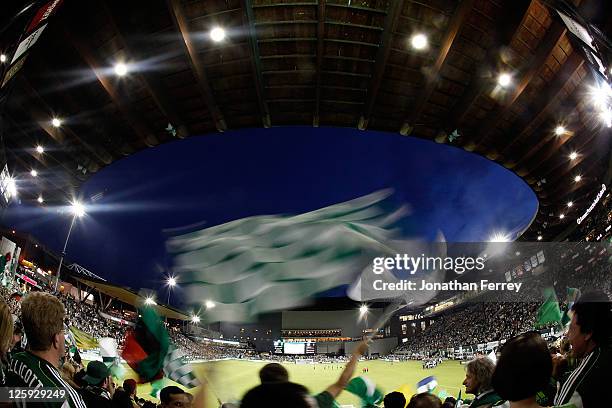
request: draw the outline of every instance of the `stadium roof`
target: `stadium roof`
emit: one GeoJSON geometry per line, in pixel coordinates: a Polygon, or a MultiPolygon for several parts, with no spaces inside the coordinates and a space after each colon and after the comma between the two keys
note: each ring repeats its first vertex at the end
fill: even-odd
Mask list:
{"type": "MultiPolygon", "coordinates": [[[[73,275],[74,279],[111,297],[133,306],[138,307],[144,303],[144,297],[141,295],[129,289],[103,282],[79,277],[73,275]]],[[[192,320],[189,316],[173,308],[162,305],[154,305],[158,313],[163,316],[173,319],[182,320],[192,320]]]]}
{"type": "MultiPolygon", "coordinates": [[[[571,15],[565,1],[514,0],[510,1],[450,0],[332,0],[306,1],[237,0],[95,1],[63,2],[10,84],[11,88],[2,123],[10,168],[25,173],[39,168],[45,202],[66,202],[89,176],[122,157],[176,139],[239,128],[293,125],[335,126],[382,130],[448,143],[482,155],[514,171],[536,191],[541,209],[523,239],[533,240],[544,231],[547,241],[574,223],[561,217],[569,202],[586,209],[603,184],[610,180],[609,145],[598,113],[586,96],[595,79],[590,61],[550,5],[559,5],[571,15]],[[208,34],[214,27],[224,27],[227,37],[215,43],[208,34]],[[119,78],[114,68],[120,61],[127,73],[119,78]],[[45,147],[44,154],[36,152],[37,144],[45,147]],[[63,119],[54,128],[52,117],[63,119]]],[[[34,12],[46,2],[41,1],[18,18],[4,22],[1,48],[14,50],[34,12]]],[[[607,21],[596,21],[603,32],[611,32],[609,0],[573,0],[582,15],[607,21]]],[[[6,2],[4,15],[11,16],[21,9],[23,2],[6,2]]],[[[19,193],[22,199],[38,200],[40,191],[19,193]]]]}

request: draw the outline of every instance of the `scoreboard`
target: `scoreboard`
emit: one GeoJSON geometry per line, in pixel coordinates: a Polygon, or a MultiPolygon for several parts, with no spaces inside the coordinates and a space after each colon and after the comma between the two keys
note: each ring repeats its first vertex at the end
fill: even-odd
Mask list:
{"type": "Polygon", "coordinates": [[[281,340],[276,340],[278,341],[274,341],[274,354],[300,355],[311,354],[315,354],[316,347],[314,341],[297,342],[293,342],[281,340]]]}

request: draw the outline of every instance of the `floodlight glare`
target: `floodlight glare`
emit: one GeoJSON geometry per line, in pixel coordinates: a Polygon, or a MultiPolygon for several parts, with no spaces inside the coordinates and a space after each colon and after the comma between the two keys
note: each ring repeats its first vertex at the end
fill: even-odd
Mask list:
{"type": "Polygon", "coordinates": [[[225,30],[223,28],[219,27],[214,27],[210,32],[210,38],[215,42],[220,42],[224,40],[226,36],[225,30]]]}
{"type": "Polygon", "coordinates": [[[171,287],[174,287],[177,283],[176,278],[172,277],[171,277],[167,280],[167,284],[171,287]]]}
{"type": "Polygon", "coordinates": [[[428,41],[427,36],[421,33],[417,34],[415,34],[411,39],[411,44],[413,48],[417,50],[421,50],[427,47],[428,43],[428,41]]]}
{"type": "Polygon", "coordinates": [[[75,201],[74,203],[73,201],[71,208],[74,215],[78,217],[81,217],[85,215],[85,208],[83,204],[77,201],[75,201]]]}
{"type": "Polygon", "coordinates": [[[115,64],[114,69],[115,73],[119,76],[123,76],[127,74],[128,70],[128,68],[126,64],[120,62],[115,64]]]}
{"type": "Polygon", "coordinates": [[[206,308],[209,309],[213,308],[215,307],[215,303],[213,301],[207,300],[205,303],[206,308]]]}
{"type": "Polygon", "coordinates": [[[510,85],[511,81],[511,77],[509,74],[505,73],[501,74],[500,74],[498,78],[498,83],[500,86],[505,88],[506,87],[510,85]]]}
{"type": "Polygon", "coordinates": [[[55,116],[52,120],[52,125],[57,128],[59,128],[61,126],[62,122],[62,120],[56,117],[55,116]]]}
{"type": "Polygon", "coordinates": [[[555,128],[555,133],[558,137],[559,136],[563,135],[566,131],[565,127],[560,125],[555,128]]]}
{"type": "Polygon", "coordinates": [[[39,145],[36,147],[36,151],[41,154],[45,151],[44,150],[43,146],[39,145]]]}

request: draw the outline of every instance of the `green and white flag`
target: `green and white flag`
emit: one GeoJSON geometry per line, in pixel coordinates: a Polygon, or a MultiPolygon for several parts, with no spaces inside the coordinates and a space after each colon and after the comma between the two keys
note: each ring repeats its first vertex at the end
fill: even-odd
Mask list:
{"type": "Polygon", "coordinates": [[[407,213],[406,207],[390,209],[387,199],[392,191],[385,190],[349,201],[299,215],[254,216],[171,238],[167,242],[168,251],[174,256],[174,273],[179,275],[188,302],[205,306],[214,301],[214,308],[209,307],[202,318],[206,321],[244,322],[253,320],[258,314],[301,306],[309,298],[320,292],[342,285],[352,283],[373,256],[391,255],[397,252],[389,246],[397,232],[390,227],[407,213]]]}
{"type": "Polygon", "coordinates": [[[195,377],[193,366],[185,361],[186,360],[184,352],[178,349],[174,344],[170,344],[168,352],[165,358],[163,367],[164,373],[168,378],[188,388],[195,388],[201,384],[199,380],[195,377]]]}
{"type": "Polygon", "coordinates": [[[362,407],[372,407],[382,402],[384,395],[382,391],[377,388],[375,383],[370,379],[364,376],[352,378],[345,388],[345,390],[359,397],[362,402],[362,407]]]}

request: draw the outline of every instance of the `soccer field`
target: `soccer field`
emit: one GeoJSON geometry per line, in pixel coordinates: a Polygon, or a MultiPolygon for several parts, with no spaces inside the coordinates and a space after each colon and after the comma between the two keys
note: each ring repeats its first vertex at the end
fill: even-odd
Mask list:
{"type": "MultiPolygon", "coordinates": [[[[420,361],[398,362],[388,362],[375,360],[360,362],[356,371],[356,375],[362,375],[362,368],[367,367],[369,371],[365,376],[369,377],[385,393],[396,390],[403,385],[407,385],[414,393],[416,389],[416,384],[419,380],[432,375],[436,377],[439,385],[434,391],[435,395],[442,392],[456,397],[463,381],[466,373],[458,361],[447,361],[432,369],[422,369],[420,361]]],[[[197,373],[203,373],[205,364],[211,369],[212,375],[209,379],[213,393],[223,402],[236,401],[240,399],[245,392],[259,383],[258,371],[267,362],[227,360],[210,363],[203,363],[195,365],[197,373]]],[[[305,385],[313,395],[322,391],[337,380],[345,364],[292,364],[284,363],[290,375],[290,380],[305,385]]],[[[359,407],[359,399],[349,393],[343,392],[338,399],[339,403],[359,407]]],[[[138,394],[146,399],[150,391],[150,384],[139,386],[138,394]]],[[[132,377],[133,373],[128,369],[126,378],[132,377]]],[[[210,407],[215,407],[213,394],[210,407]]],[[[166,385],[175,384],[171,381],[167,380],[166,385]]]]}

